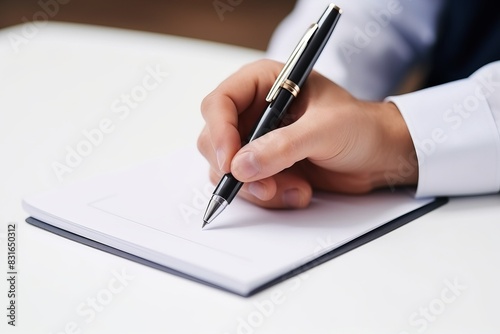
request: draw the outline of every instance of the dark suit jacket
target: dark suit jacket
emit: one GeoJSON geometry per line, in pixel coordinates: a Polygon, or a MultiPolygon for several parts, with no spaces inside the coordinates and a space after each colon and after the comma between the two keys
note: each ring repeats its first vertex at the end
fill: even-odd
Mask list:
{"type": "Polygon", "coordinates": [[[430,73],[425,86],[432,86],[468,77],[475,71],[481,67],[496,60],[500,60],[500,11],[494,8],[499,5],[493,0],[476,0],[472,1],[460,0],[448,0],[441,17],[440,24],[438,42],[432,53],[430,73]]]}

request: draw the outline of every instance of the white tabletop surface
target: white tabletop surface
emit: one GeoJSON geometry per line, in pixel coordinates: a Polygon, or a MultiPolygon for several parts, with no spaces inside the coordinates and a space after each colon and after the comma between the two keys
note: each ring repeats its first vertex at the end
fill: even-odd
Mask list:
{"type": "Polygon", "coordinates": [[[368,333],[500,333],[499,313],[500,287],[500,197],[496,195],[453,199],[444,206],[381,238],[249,298],[239,297],[90,248],[43,231],[24,222],[27,215],[19,205],[25,195],[55,187],[162,155],[179,146],[194,145],[203,123],[199,110],[201,99],[223,79],[242,65],[263,56],[260,51],[170,36],[89,26],[52,23],[35,28],[22,25],[0,31],[0,267],[4,273],[0,285],[1,333],[368,333]],[[16,327],[8,325],[7,227],[11,223],[17,227],[17,246],[16,327]],[[100,128],[108,131],[85,147],[86,136],[100,128]],[[69,152],[79,149],[86,155],[67,164],[69,152]]]}

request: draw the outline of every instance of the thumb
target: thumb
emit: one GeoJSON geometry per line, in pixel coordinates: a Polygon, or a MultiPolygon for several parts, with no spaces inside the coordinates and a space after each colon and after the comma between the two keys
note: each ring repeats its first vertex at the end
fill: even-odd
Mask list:
{"type": "Polygon", "coordinates": [[[243,182],[249,182],[263,179],[274,175],[291,166],[297,162],[304,159],[311,153],[314,148],[310,143],[313,142],[307,132],[302,129],[298,121],[285,127],[276,129],[258,138],[241,148],[234,157],[231,164],[231,171],[235,178],[243,182]]]}

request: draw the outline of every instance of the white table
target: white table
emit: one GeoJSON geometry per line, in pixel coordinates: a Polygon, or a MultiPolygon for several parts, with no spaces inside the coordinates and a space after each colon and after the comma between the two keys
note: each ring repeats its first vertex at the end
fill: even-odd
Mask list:
{"type": "Polygon", "coordinates": [[[7,325],[7,279],[1,279],[1,333],[332,333],[499,333],[498,318],[500,291],[500,197],[492,196],[453,199],[446,205],[383,237],[250,298],[242,298],[110,255],[48,233],[25,223],[26,214],[19,205],[23,196],[162,155],[181,145],[194,144],[203,124],[199,111],[200,100],[223,79],[242,65],[263,56],[261,52],[230,46],[169,36],[80,25],[51,23],[32,34],[22,25],[0,31],[0,238],[0,266],[7,276],[7,225],[15,223],[17,228],[17,293],[16,328],[7,325]]]}

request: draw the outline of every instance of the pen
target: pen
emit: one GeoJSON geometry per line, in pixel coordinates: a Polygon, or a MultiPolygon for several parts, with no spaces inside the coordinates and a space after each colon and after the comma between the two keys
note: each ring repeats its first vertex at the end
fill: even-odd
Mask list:
{"type": "MultiPolygon", "coordinates": [[[[292,102],[298,95],[303,85],[331,35],[343,10],[334,4],[330,4],[317,22],[312,24],[308,29],[291,54],[268,94],[266,100],[269,104],[246,142],[250,142],[271,131],[279,126],[292,102]]],[[[214,191],[204,214],[202,228],[213,221],[231,202],[238,192],[243,184],[230,173],[226,173],[221,179],[214,191]]]]}

